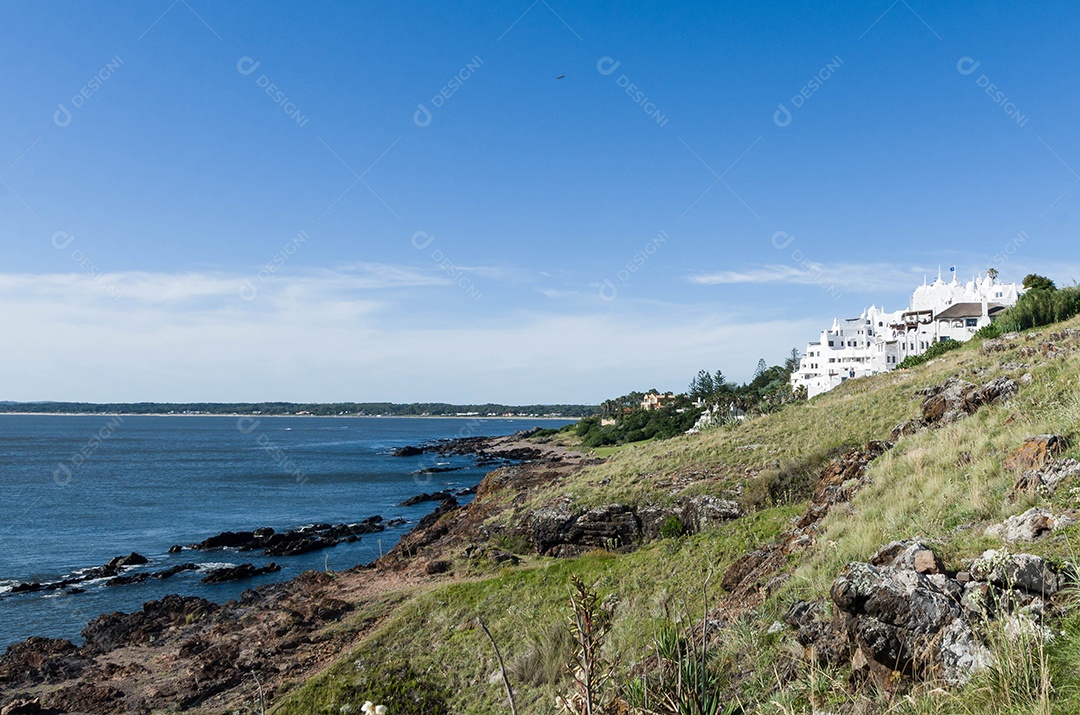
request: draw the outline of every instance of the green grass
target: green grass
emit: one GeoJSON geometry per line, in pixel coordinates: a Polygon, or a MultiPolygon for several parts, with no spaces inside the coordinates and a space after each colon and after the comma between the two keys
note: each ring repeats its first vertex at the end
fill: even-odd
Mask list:
{"type": "MultiPolygon", "coordinates": [[[[566,623],[570,579],[575,574],[596,587],[613,609],[614,621],[606,644],[611,653],[644,655],[656,631],[672,619],[701,618],[701,586],[711,569],[716,583],[726,566],[745,551],[776,537],[801,508],[792,506],[764,511],[702,534],[656,542],[622,557],[604,551],[565,560],[544,559],[534,568],[511,570],[485,580],[452,584],[423,593],[408,601],[353,653],[329,671],[297,689],[275,713],[338,713],[343,705],[358,706],[374,696],[357,685],[368,681],[362,671],[391,672],[402,661],[410,665],[413,679],[425,682],[433,692],[445,693],[453,713],[486,713],[508,710],[501,682],[488,682],[498,666],[490,645],[473,619],[484,618],[516,677],[514,684],[520,712],[550,712],[553,699],[567,681],[560,676],[553,686],[552,673],[561,674],[562,662],[550,662],[565,652],[554,646],[539,654],[536,645],[558,639],[552,630],[566,623]]],[[[399,712],[400,703],[387,703],[391,713],[399,712]]]]}
{"type": "MultiPolygon", "coordinates": [[[[797,651],[789,633],[764,633],[794,599],[827,599],[829,586],[845,563],[865,559],[889,540],[918,537],[928,541],[951,568],[1000,543],[983,535],[986,526],[1037,504],[1080,508],[1080,485],[1066,483],[1051,500],[1029,495],[1010,503],[1008,496],[1017,475],[1002,467],[1005,456],[1033,434],[1064,433],[1074,446],[1066,456],[1080,456],[1080,350],[1050,361],[1033,349],[1053,331],[1080,325],[1078,320],[1042,329],[1043,337],[1021,338],[1004,351],[985,355],[978,340],[932,359],[916,368],[849,382],[813,400],[789,405],[775,413],[699,434],[604,451],[606,461],[527,495],[492,520],[511,527],[533,508],[567,497],[580,507],[610,503],[655,504],[702,492],[736,498],[751,514],[702,534],[664,539],[622,556],[601,552],[562,561],[531,556],[520,568],[473,572],[476,580],[427,589],[398,604],[362,646],[329,671],[298,688],[277,710],[284,713],[335,713],[383,693],[365,672],[387,679],[386,698],[424,692],[456,713],[508,712],[493,651],[473,620],[481,616],[491,629],[509,664],[521,713],[549,713],[568,684],[560,669],[568,647],[563,634],[571,575],[579,575],[608,599],[615,617],[606,647],[621,658],[623,670],[646,658],[655,635],[668,623],[688,625],[701,616],[701,587],[712,570],[715,584],[733,559],[789,528],[825,463],[843,450],[888,437],[895,424],[920,414],[918,391],[955,375],[980,385],[1001,374],[1033,377],[1013,401],[986,408],[956,424],[905,438],[870,467],[869,481],[849,504],[836,508],[825,521],[813,547],[791,558],[792,577],[759,609],[728,625],[712,656],[727,664],[731,689],[770,712],[838,711],[837,703],[848,698],[843,673],[802,667],[796,679],[782,681],[778,673],[797,651]],[[1006,373],[1001,366],[1011,362],[1029,365],[1006,373]]],[[[1070,610],[1053,627],[1064,633],[1040,651],[998,643],[1001,669],[977,680],[961,694],[917,688],[906,699],[863,693],[858,711],[898,713],[1075,713],[1080,703],[1080,616],[1070,610]]],[[[1018,548],[1059,562],[1079,560],[1072,545],[1080,542],[1080,526],[1018,548]]],[[[387,703],[394,715],[410,710],[387,703]]]]}

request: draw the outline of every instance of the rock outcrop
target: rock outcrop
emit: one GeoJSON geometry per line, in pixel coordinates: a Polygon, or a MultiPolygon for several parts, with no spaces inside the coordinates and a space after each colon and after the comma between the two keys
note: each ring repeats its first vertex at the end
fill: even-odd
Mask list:
{"type": "Polygon", "coordinates": [[[1076,520],[1065,514],[1056,515],[1045,509],[1034,507],[1023,513],[1010,517],[1001,523],[992,525],[986,529],[985,535],[999,538],[1007,543],[1030,542],[1064,527],[1074,524],[1076,520]]]}
{"type": "Polygon", "coordinates": [[[1042,634],[1040,622],[1054,595],[1062,588],[1062,579],[1045,560],[1033,555],[988,551],[972,562],[967,572],[949,573],[927,544],[916,540],[889,543],[865,562],[848,563],[834,581],[829,594],[836,613],[830,621],[824,604],[795,603],[785,619],[810,659],[834,665],[850,662],[852,680],[857,683],[871,680],[884,685],[896,684],[896,673],[916,681],[940,681],[956,687],[967,683],[973,674],[994,664],[993,655],[976,634],[995,622],[1007,630],[1021,628],[1028,634],[1042,634]]]}
{"type": "Polygon", "coordinates": [[[212,536],[200,542],[182,546],[177,545],[170,548],[170,553],[177,553],[186,549],[203,551],[225,549],[241,551],[263,550],[264,556],[284,556],[300,554],[331,547],[339,544],[359,541],[363,535],[384,531],[387,526],[382,516],[375,515],[359,522],[335,524],[314,524],[282,532],[275,532],[274,528],[264,527],[251,531],[232,532],[228,531],[212,536]]]}
{"type": "Polygon", "coordinates": [[[892,433],[893,440],[913,434],[925,429],[947,425],[971,415],[981,407],[1009,399],[1017,394],[1021,385],[1013,378],[1001,376],[993,379],[981,386],[976,385],[956,377],[950,378],[942,384],[920,391],[919,395],[923,397],[920,417],[897,424],[892,433]]]}
{"type": "Polygon", "coordinates": [[[1011,499],[1022,493],[1033,494],[1052,495],[1063,482],[1080,479],[1080,462],[1071,458],[1052,460],[1042,468],[1027,470],[1018,477],[1011,492],[1011,499]]]}
{"type": "Polygon", "coordinates": [[[668,535],[674,536],[684,533],[694,533],[710,526],[742,516],[743,512],[736,502],[705,495],[682,499],[670,506],[654,506],[638,507],[622,504],[613,504],[587,509],[575,509],[564,503],[536,510],[530,514],[523,528],[524,534],[539,553],[554,556],[572,556],[594,548],[621,550],[634,547],[646,540],[668,535]],[[665,533],[665,527],[674,526],[676,533],[665,533]]]}
{"type": "Polygon", "coordinates": [[[1045,468],[1052,459],[1062,453],[1068,446],[1066,438],[1060,435],[1037,435],[1026,439],[1024,443],[1006,458],[1004,465],[1007,469],[1017,471],[1036,470],[1045,468]]]}
{"type": "Polygon", "coordinates": [[[792,529],[784,533],[774,542],[743,555],[732,564],[722,578],[721,585],[729,594],[724,616],[730,617],[760,604],[786,580],[787,575],[780,572],[790,554],[809,548],[815,543],[819,524],[835,505],[849,501],[866,482],[868,468],[873,461],[893,446],[891,442],[870,441],[863,450],[853,449],[830,461],[822,471],[808,508],[796,521],[792,529]]]}
{"type": "Polygon", "coordinates": [[[250,563],[246,563],[235,566],[224,567],[210,570],[201,582],[210,584],[245,579],[269,573],[273,573],[281,570],[280,566],[273,561],[261,567],[256,567],[250,563]]]}

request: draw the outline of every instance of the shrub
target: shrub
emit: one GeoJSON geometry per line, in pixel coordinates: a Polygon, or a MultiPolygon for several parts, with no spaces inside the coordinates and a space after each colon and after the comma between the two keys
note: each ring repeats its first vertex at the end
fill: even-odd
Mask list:
{"type": "Polygon", "coordinates": [[[676,538],[683,535],[686,531],[684,523],[678,516],[671,514],[664,521],[659,530],[659,535],[663,538],[676,538]]]}
{"type": "Polygon", "coordinates": [[[925,363],[950,351],[959,348],[963,343],[959,341],[950,339],[932,344],[925,352],[920,355],[914,355],[906,357],[897,367],[903,369],[911,368],[925,363]]]}

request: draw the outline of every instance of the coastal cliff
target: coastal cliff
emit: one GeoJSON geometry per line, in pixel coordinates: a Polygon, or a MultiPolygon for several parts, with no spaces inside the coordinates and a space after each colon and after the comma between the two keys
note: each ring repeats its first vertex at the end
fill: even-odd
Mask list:
{"type": "Polygon", "coordinates": [[[449,494],[389,553],[370,566],[337,573],[309,572],[291,582],[255,588],[228,605],[175,596],[149,603],[139,613],[102,615],[87,626],[84,645],[37,638],[13,647],[0,658],[0,705],[5,715],[26,712],[360,712],[365,700],[385,704],[391,713],[506,712],[510,683],[518,712],[550,712],[557,696],[573,709],[581,692],[568,669],[578,648],[566,618],[584,602],[605,625],[595,644],[606,669],[595,712],[678,712],[678,704],[696,703],[697,712],[1069,712],[1076,703],[1080,623],[1073,614],[1073,547],[1080,476],[1079,444],[1080,321],[973,344],[916,368],[847,383],[826,395],[753,419],[674,439],[628,446],[603,460],[574,450],[573,433],[479,441],[459,447],[526,460],[490,471],[467,506],[449,494]],[[676,687],[675,671],[703,686],[697,693],[676,687]],[[595,600],[569,597],[575,582],[595,600]]]}

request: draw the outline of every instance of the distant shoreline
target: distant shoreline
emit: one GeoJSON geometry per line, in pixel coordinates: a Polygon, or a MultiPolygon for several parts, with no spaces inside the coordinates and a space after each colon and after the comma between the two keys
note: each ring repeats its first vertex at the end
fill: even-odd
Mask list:
{"type": "Polygon", "coordinates": [[[8,415],[15,416],[65,416],[110,417],[114,416],[129,417],[243,417],[266,418],[307,418],[360,419],[370,418],[389,419],[451,419],[474,420],[552,420],[575,421],[582,419],[581,417],[566,416],[513,416],[489,415],[315,415],[236,413],[156,413],[122,412],[0,412],[0,416],[8,415]]]}

